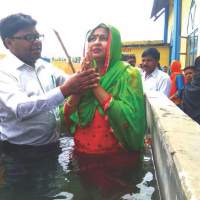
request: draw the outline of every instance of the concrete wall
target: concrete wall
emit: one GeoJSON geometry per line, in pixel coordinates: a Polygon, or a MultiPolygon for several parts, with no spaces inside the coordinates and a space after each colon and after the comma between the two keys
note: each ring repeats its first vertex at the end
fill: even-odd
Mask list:
{"type": "Polygon", "coordinates": [[[146,94],[146,105],[147,111],[148,131],[151,133],[153,142],[153,151],[157,174],[162,197],[167,200],[182,200],[187,199],[196,200],[200,199],[200,130],[200,126],[185,114],[178,108],[166,97],[160,93],[156,92],[150,92],[146,94]]]}

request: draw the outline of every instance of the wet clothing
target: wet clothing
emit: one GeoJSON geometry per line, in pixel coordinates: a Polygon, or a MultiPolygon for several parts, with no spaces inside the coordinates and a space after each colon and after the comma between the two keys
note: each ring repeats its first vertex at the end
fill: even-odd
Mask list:
{"type": "Polygon", "coordinates": [[[101,75],[100,84],[112,97],[107,104],[106,109],[101,105],[91,91],[88,92],[81,97],[77,110],[79,110],[70,116],[72,123],[71,128],[70,126],[71,133],[75,138],[75,149],[81,152],[95,154],[93,153],[99,154],[111,152],[115,152],[118,148],[121,152],[122,149],[131,150],[140,150],[143,146],[143,141],[146,125],[144,101],[144,98],[140,73],[137,69],[132,67],[128,63],[120,61],[121,57],[121,41],[119,32],[114,27],[108,26],[110,32],[107,44],[107,52],[104,66],[101,70],[101,75]]]}
{"type": "Polygon", "coordinates": [[[127,152],[126,154],[122,152],[109,154],[103,154],[98,156],[94,156],[90,154],[81,154],[77,152],[74,153],[74,156],[78,162],[79,168],[78,174],[83,182],[85,184],[90,186],[90,189],[95,186],[96,186],[103,196],[102,199],[117,199],[109,197],[113,192],[115,195],[123,191],[129,192],[127,191],[134,192],[135,186],[133,177],[137,177],[138,175],[139,168],[141,168],[140,164],[140,160],[141,156],[139,152],[135,151],[136,152],[127,152]]]}
{"type": "Polygon", "coordinates": [[[9,142],[13,144],[28,145],[35,145],[33,146],[43,145],[56,142],[58,140],[60,131],[59,130],[60,123],[59,112],[57,106],[64,101],[64,97],[61,92],[56,86],[64,82],[68,76],[53,67],[49,64],[43,61],[38,61],[35,68],[24,63],[12,54],[8,52],[8,55],[1,61],[0,66],[0,132],[0,140],[9,142]]]}

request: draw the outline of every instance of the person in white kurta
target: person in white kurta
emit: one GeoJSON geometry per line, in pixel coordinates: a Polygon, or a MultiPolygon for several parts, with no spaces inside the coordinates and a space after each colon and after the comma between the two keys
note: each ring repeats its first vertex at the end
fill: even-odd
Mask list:
{"type": "Polygon", "coordinates": [[[169,94],[171,86],[171,81],[169,75],[160,70],[158,66],[159,66],[160,55],[159,51],[155,48],[150,48],[146,50],[145,50],[142,55],[142,70],[143,68],[142,76],[143,86],[145,91],[157,91],[161,92],[167,96],[169,96],[169,94]]]}
{"type": "Polygon", "coordinates": [[[5,46],[10,51],[4,59],[0,63],[0,140],[11,144],[22,145],[39,146],[54,143],[59,139],[59,124],[60,122],[58,110],[58,106],[63,103],[64,99],[70,95],[79,93],[89,88],[95,87],[99,79],[98,74],[92,69],[69,76],[52,67],[47,63],[40,61],[42,46],[41,40],[42,35],[39,34],[35,27],[37,22],[30,15],[18,14],[14,14],[5,18],[0,21],[0,32],[2,40],[5,46]]]}

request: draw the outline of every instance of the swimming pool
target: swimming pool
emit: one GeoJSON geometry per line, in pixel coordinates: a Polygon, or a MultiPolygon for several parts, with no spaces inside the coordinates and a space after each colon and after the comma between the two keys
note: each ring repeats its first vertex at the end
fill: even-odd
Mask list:
{"type": "Polygon", "coordinates": [[[151,199],[156,200],[160,199],[155,174],[151,151],[149,146],[145,148],[144,152],[137,163],[133,164],[132,169],[125,170],[122,174],[122,168],[115,166],[105,165],[105,162],[100,160],[96,160],[92,163],[84,158],[84,162],[80,165],[80,159],[73,155],[73,139],[68,137],[64,137],[60,139],[60,145],[61,149],[52,149],[47,152],[29,152],[23,151],[19,153],[7,154],[1,152],[0,161],[0,200],[72,200],[113,200],[126,199],[130,200],[134,199],[141,200],[146,200],[151,199]]]}

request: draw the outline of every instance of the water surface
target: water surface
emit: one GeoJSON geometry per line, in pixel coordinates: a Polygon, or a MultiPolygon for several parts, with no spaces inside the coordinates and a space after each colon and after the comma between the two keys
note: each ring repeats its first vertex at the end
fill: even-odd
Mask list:
{"type": "MultiPolygon", "coordinates": [[[[118,200],[122,199],[131,200],[159,200],[159,195],[150,148],[145,148],[144,153],[137,162],[133,161],[131,167],[127,168],[123,171],[123,165],[115,163],[113,166],[108,163],[109,159],[105,160],[93,159],[77,158],[73,152],[73,138],[62,137],[60,141],[60,145],[61,149],[52,149],[47,152],[30,152],[26,151],[16,152],[9,154],[1,152],[0,159],[0,200],[82,200],[118,200]]],[[[137,160],[137,155],[133,159],[137,160]]]]}

